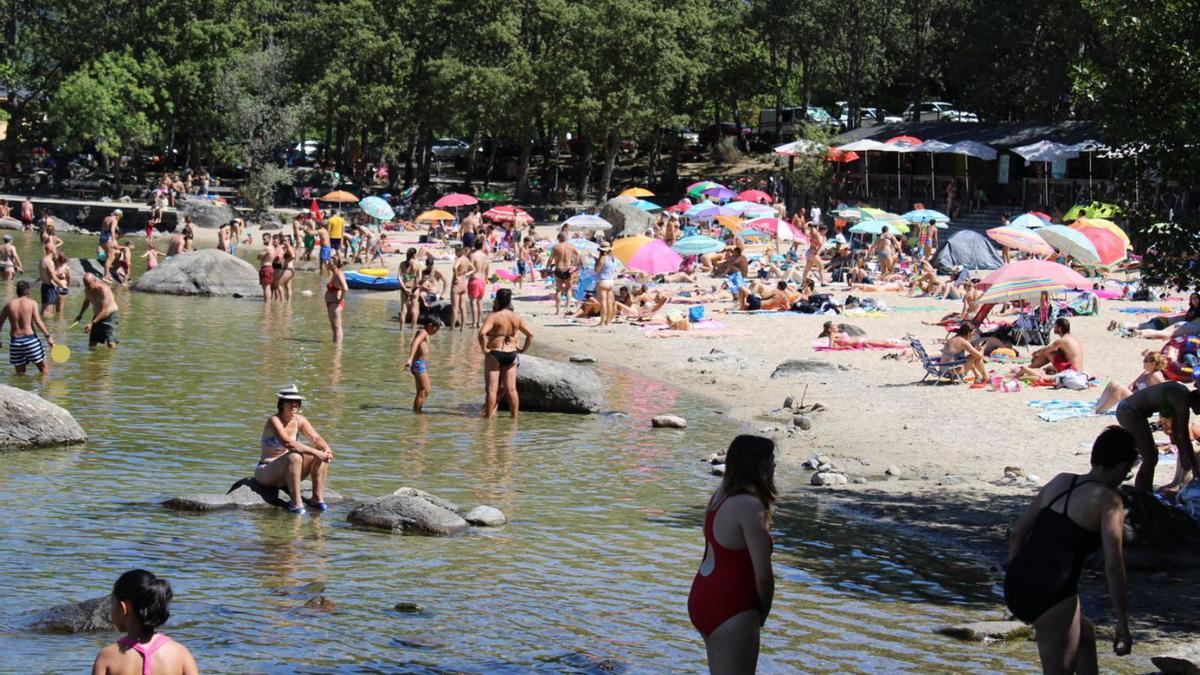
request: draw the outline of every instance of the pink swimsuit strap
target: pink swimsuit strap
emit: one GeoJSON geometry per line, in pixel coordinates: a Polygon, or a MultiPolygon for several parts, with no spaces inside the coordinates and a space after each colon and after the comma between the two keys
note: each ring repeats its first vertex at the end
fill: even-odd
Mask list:
{"type": "Polygon", "coordinates": [[[142,675],[151,675],[151,660],[154,653],[171,639],[165,634],[157,633],[147,645],[143,645],[128,636],[124,636],[118,640],[117,644],[126,649],[132,649],[142,655],[143,659],[143,664],[142,675]]]}

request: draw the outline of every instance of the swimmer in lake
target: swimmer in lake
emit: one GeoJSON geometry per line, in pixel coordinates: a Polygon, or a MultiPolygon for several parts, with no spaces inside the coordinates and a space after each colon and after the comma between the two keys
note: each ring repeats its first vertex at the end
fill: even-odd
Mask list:
{"type": "Polygon", "coordinates": [[[516,386],[518,362],[518,355],[527,351],[533,341],[533,332],[524,319],[511,308],[512,290],[504,288],[497,291],[492,310],[478,331],[478,342],[485,356],[484,363],[486,390],[485,402],[480,417],[492,417],[497,409],[499,396],[502,391],[507,397],[512,417],[517,419],[519,411],[519,399],[516,386]],[[517,348],[517,333],[525,334],[524,344],[517,348]]]}
{"type": "Polygon", "coordinates": [[[292,514],[303,515],[306,511],[301,492],[301,480],[309,477],[312,482],[312,497],[308,505],[321,512],[328,508],[324,500],[324,490],[328,476],[329,464],[334,459],[334,453],[328,444],[313,427],[307,418],[299,413],[304,400],[295,384],[277,391],[277,413],[269,417],[263,428],[261,436],[261,456],[254,472],[254,480],[263,487],[285,487],[291,499],[288,509],[292,514]],[[302,435],[311,445],[298,441],[302,435]]]}

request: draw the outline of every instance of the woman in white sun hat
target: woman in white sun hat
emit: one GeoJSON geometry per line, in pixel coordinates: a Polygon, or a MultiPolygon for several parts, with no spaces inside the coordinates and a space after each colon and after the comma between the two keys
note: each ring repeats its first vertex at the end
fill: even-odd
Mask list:
{"type": "Polygon", "coordinates": [[[254,480],[263,487],[286,487],[291,499],[288,509],[291,513],[299,515],[306,513],[301,495],[300,483],[305,478],[310,478],[312,483],[312,498],[307,504],[318,511],[328,510],[323,496],[330,463],[334,456],[332,449],[313,427],[307,418],[299,413],[304,400],[295,384],[280,389],[277,393],[277,413],[269,417],[264,426],[261,437],[261,457],[254,473],[254,480]],[[302,436],[312,445],[306,445],[298,440],[302,436]]]}

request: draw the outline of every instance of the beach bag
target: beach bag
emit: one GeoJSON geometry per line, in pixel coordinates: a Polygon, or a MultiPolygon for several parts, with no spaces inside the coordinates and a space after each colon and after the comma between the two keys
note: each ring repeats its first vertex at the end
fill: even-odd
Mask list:
{"type": "Polygon", "coordinates": [[[1073,390],[1084,390],[1088,388],[1089,384],[1087,375],[1081,372],[1074,370],[1066,370],[1055,375],[1055,384],[1057,386],[1073,390]]]}
{"type": "Polygon", "coordinates": [[[671,330],[685,331],[690,329],[690,323],[686,315],[676,310],[673,310],[667,314],[668,324],[668,328],[671,330]]]}
{"type": "Polygon", "coordinates": [[[697,305],[689,308],[688,315],[689,320],[694,323],[703,320],[705,316],[705,306],[697,305]]]}

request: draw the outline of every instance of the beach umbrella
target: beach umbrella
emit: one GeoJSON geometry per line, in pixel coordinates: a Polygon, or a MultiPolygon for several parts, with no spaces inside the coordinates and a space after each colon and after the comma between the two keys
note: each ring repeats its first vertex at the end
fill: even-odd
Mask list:
{"type": "Polygon", "coordinates": [[[338,191],[331,192],[321,197],[321,201],[340,203],[347,203],[358,202],[359,198],[355,195],[349,192],[340,190],[338,191]]]}
{"type": "Polygon", "coordinates": [[[563,223],[570,228],[582,230],[598,230],[611,228],[612,224],[606,220],[596,215],[586,214],[581,214],[569,218],[563,223]]]}
{"type": "Polygon", "coordinates": [[[309,210],[314,219],[318,222],[322,220],[322,215],[316,199],[314,197],[311,201],[309,210]]]}
{"type": "Polygon", "coordinates": [[[773,202],[773,198],[768,194],[760,190],[752,189],[750,190],[744,190],[736,195],[737,200],[755,203],[764,202],[768,204],[773,202]]]}
{"type": "Polygon", "coordinates": [[[640,187],[635,187],[624,190],[618,196],[630,196],[635,198],[648,197],[654,196],[654,193],[647,189],[640,187]]]}
{"type": "Polygon", "coordinates": [[[849,230],[851,233],[860,234],[881,235],[885,226],[890,233],[907,234],[909,230],[908,226],[902,222],[879,220],[865,220],[853,226],[849,230]]]}
{"type": "Polygon", "coordinates": [[[719,185],[707,188],[702,193],[707,197],[721,201],[729,201],[735,197],[735,193],[730,189],[723,186],[719,185]]]}
{"type": "Polygon", "coordinates": [[[726,207],[718,205],[713,205],[699,211],[695,216],[688,216],[695,220],[712,220],[719,216],[733,216],[735,217],[740,215],[735,211],[726,207]]]}
{"type": "Polygon", "coordinates": [[[703,212],[708,209],[714,208],[718,206],[716,203],[708,200],[704,200],[690,207],[684,212],[684,216],[688,218],[697,218],[703,212]]]}
{"type": "Polygon", "coordinates": [[[848,163],[860,159],[860,155],[856,152],[852,151],[846,151],[835,148],[829,148],[824,155],[824,160],[828,162],[841,163],[848,163]]]}
{"type": "Polygon", "coordinates": [[[661,206],[655,203],[641,199],[636,199],[632,203],[633,206],[647,212],[652,212],[662,210],[661,206]]]}
{"type": "Polygon", "coordinates": [[[454,215],[446,211],[437,209],[432,209],[424,212],[417,216],[416,221],[421,222],[452,221],[455,219],[454,215]]]}
{"type": "Polygon", "coordinates": [[[717,215],[714,219],[719,225],[733,231],[740,231],[743,227],[741,218],[730,215],[717,215]]]}
{"type": "Polygon", "coordinates": [[[479,193],[478,198],[480,200],[490,202],[494,202],[507,200],[509,197],[506,193],[502,193],[497,191],[486,191],[479,193]]]}
{"type": "Polygon", "coordinates": [[[722,251],[725,247],[725,243],[718,239],[704,235],[692,235],[678,240],[671,248],[676,252],[684,256],[697,256],[722,251]]]}
{"type": "Polygon", "coordinates": [[[1119,236],[1109,230],[1097,227],[1083,227],[1075,230],[1086,237],[1094,246],[1099,256],[1099,262],[1101,266],[1109,267],[1123,261],[1126,257],[1126,246],[1119,236]]]}
{"type": "Polygon", "coordinates": [[[395,216],[394,211],[388,203],[379,197],[373,196],[362,199],[359,203],[359,207],[366,213],[373,218],[383,221],[391,221],[395,216]]]}
{"type": "Polygon", "coordinates": [[[870,197],[869,151],[884,151],[888,150],[884,143],[870,139],[863,139],[837,147],[836,149],[843,152],[853,152],[862,153],[864,159],[865,187],[866,196],[870,197]]]}
{"type": "Polygon", "coordinates": [[[988,288],[997,284],[1018,279],[1040,279],[1045,278],[1063,285],[1065,289],[1085,290],[1090,289],[1091,285],[1089,281],[1077,272],[1066,266],[1053,261],[1030,259],[1010,263],[990,273],[981,281],[981,285],[988,288]]]}
{"type": "Polygon", "coordinates": [[[1055,250],[1032,229],[1009,225],[988,229],[986,235],[1003,246],[1035,255],[1042,256],[1055,255],[1055,250]]]}
{"type": "Polygon", "coordinates": [[[938,225],[939,228],[944,228],[950,219],[948,216],[935,210],[927,209],[916,209],[903,214],[902,218],[909,222],[932,222],[938,225]]]}
{"type": "Polygon", "coordinates": [[[1077,229],[1089,227],[1093,227],[1106,230],[1112,233],[1122,240],[1125,248],[1131,248],[1131,243],[1129,238],[1125,232],[1118,226],[1114,223],[1108,220],[1100,218],[1079,218],[1074,221],[1070,227],[1077,229]]]}
{"type": "MultiPolygon", "coordinates": [[[[901,135],[888,139],[877,149],[883,152],[900,153],[906,153],[922,143],[920,139],[913,136],[901,135]]],[[[901,193],[900,170],[900,162],[897,158],[896,172],[897,196],[901,193]]],[[[845,145],[840,149],[847,149],[845,145]]]]}
{"type": "Polygon", "coordinates": [[[1063,159],[1077,158],[1078,153],[1069,146],[1047,140],[1043,140],[1032,144],[1013,148],[1012,151],[1022,157],[1028,162],[1038,161],[1046,163],[1044,190],[1044,203],[1048,203],[1048,197],[1049,163],[1063,159]]]}
{"type": "Polygon", "coordinates": [[[1094,153],[1098,151],[1107,151],[1109,148],[1097,140],[1090,139],[1066,147],[1075,152],[1086,152],[1088,156],[1089,188],[1089,197],[1092,193],[1092,165],[1094,153]]]}
{"type": "Polygon", "coordinates": [[[461,193],[449,193],[438,199],[434,204],[435,207],[442,208],[455,208],[473,205],[478,203],[478,199],[473,196],[461,193]]]}
{"type": "Polygon", "coordinates": [[[987,289],[980,297],[977,302],[981,304],[1000,304],[1020,299],[1039,296],[1042,292],[1053,293],[1060,292],[1066,288],[1063,284],[1047,278],[1029,278],[1025,279],[1017,279],[995,284],[987,289]]]}
{"type": "Polygon", "coordinates": [[[599,246],[596,242],[582,238],[574,238],[568,241],[578,249],[594,255],[599,252],[599,246]]]}
{"type": "Polygon", "coordinates": [[[1049,225],[1037,229],[1035,233],[1061,254],[1074,258],[1084,264],[1094,265],[1100,262],[1101,257],[1092,242],[1079,231],[1063,225],[1049,225]]]}
{"type": "Polygon", "coordinates": [[[743,223],[744,227],[774,235],[783,240],[800,240],[807,243],[808,239],[805,235],[787,221],[774,217],[762,217],[749,220],[743,223]]]}
{"type": "Polygon", "coordinates": [[[773,148],[775,154],[788,157],[792,157],[800,155],[817,155],[827,151],[828,146],[808,139],[798,139],[798,140],[773,148]]]}
{"type": "Polygon", "coordinates": [[[641,235],[620,238],[612,245],[612,254],[628,268],[642,271],[651,274],[663,274],[677,271],[682,262],[681,256],[669,248],[662,240],[654,239],[641,235]]]}
{"type": "Polygon", "coordinates": [[[704,196],[704,191],[713,187],[724,187],[717,183],[712,181],[699,181],[688,186],[686,190],[686,194],[693,197],[700,198],[704,196]]]}
{"type": "MultiPolygon", "coordinates": [[[[941,152],[946,153],[963,155],[966,157],[975,157],[987,161],[991,161],[996,159],[998,155],[997,151],[993,148],[982,143],[968,140],[969,141],[962,141],[952,144],[941,152]]],[[[969,194],[970,188],[969,159],[965,161],[966,171],[965,175],[966,181],[966,189],[969,194]]]]}
{"type": "Polygon", "coordinates": [[[1015,226],[1023,227],[1029,229],[1036,229],[1044,227],[1049,224],[1048,221],[1044,220],[1037,216],[1031,213],[1026,213],[1018,216],[1012,220],[1009,224],[1015,226]]]}
{"type": "Polygon", "coordinates": [[[531,222],[533,219],[528,213],[519,207],[511,205],[494,207],[483,213],[482,217],[498,222],[514,222],[518,216],[527,222],[531,222]]]}
{"type": "Polygon", "coordinates": [[[692,206],[692,202],[688,199],[685,198],[673,205],[665,209],[666,211],[681,214],[687,211],[692,206]]]}
{"type": "Polygon", "coordinates": [[[1119,213],[1119,207],[1113,204],[1093,201],[1089,204],[1077,204],[1073,206],[1064,214],[1063,218],[1064,222],[1072,221],[1081,217],[1086,218],[1092,218],[1109,219],[1119,213]]]}

